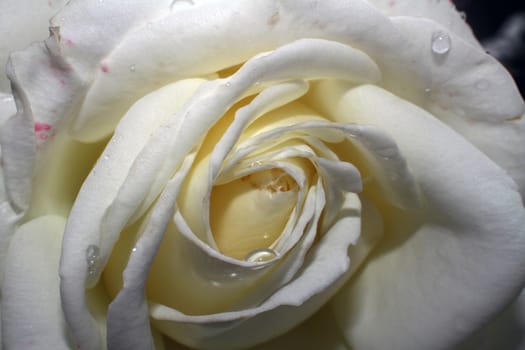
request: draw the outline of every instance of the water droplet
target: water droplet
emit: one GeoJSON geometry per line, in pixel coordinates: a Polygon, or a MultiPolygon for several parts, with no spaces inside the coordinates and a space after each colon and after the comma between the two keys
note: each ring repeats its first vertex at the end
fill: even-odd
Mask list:
{"type": "Polygon", "coordinates": [[[489,87],[489,83],[488,81],[483,79],[483,80],[478,81],[475,85],[475,87],[479,90],[487,90],[489,87]]]}
{"type": "Polygon", "coordinates": [[[465,21],[467,19],[467,15],[466,12],[460,11],[459,14],[461,19],[465,21]]]}
{"type": "Polygon", "coordinates": [[[446,33],[442,31],[437,31],[432,34],[431,44],[431,48],[434,53],[439,55],[443,55],[448,53],[450,51],[451,47],[451,40],[450,36],[446,33]]]}
{"type": "Polygon", "coordinates": [[[226,82],[225,85],[226,87],[230,87],[231,86],[231,82],[226,82]]]}
{"type": "Polygon", "coordinates": [[[136,67],[134,64],[129,66],[129,70],[132,72],[135,72],[136,68],[136,67]]]}
{"type": "Polygon", "coordinates": [[[89,245],[86,250],[87,274],[86,287],[89,288],[93,287],[96,284],[98,275],[99,275],[100,261],[99,257],[100,255],[100,248],[95,245],[89,245]]]}
{"type": "Polygon", "coordinates": [[[271,249],[267,248],[263,248],[261,249],[257,249],[251,252],[246,256],[245,260],[251,262],[264,262],[269,261],[277,257],[278,253],[271,249]]]}
{"type": "Polygon", "coordinates": [[[103,160],[109,160],[110,157],[108,155],[104,155],[103,158],[103,160]]]}
{"type": "Polygon", "coordinates": [[[136,252],[137,251],[137,247],[134,247],[132,250],[132,252],[136,252]]]}
{"type": "Polygon", "coordinates": [[[93,266],[96,264],[100,254],[100,249],[98,246],[94,245],[89,245],[86,250],[86,260],[89,267],[93,266]]]}
{"type": "Polygon", "coordinates": [[[430,88],[425,88],[424,91],[427,95],[428,94],[432,91],[430,88]]]}

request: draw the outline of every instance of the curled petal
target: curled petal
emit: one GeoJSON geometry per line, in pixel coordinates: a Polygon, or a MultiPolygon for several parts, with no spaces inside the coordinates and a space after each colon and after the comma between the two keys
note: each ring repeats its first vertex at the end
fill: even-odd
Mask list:
{"type": "MultiPolygon", "coordinates": [[[[238,311],[198,316],[183,315],[160,305],[153,305],[151,312],[155,325],[164,332],[191,346],[212,349],[234,349],[246,347],[282,333],[304,320],[319,308],[335,291],[340,285],[357,267],[381,234],[381,225],[370,225],[360,230],[360,205],[356,195],[350,194],[346,200],[339,221],[340,225],[334,225],[330,230],[309,252],[298,275],[259,306],[238,311]],[[370,243],[356,246],[360,250],[351,255],[352,263],[351,267],[347,252],[348,246],[355,243],[360,232],[369,238],[364,241],[370,243]],[[242,336],[242,334],[251,334],[250,340],[242,336]],[[279,319],[279,324],[269,321],[279,319]]],[[[367,223],[380,223],[380,220],[373,208],[367,205],[363,213],[367,223]]]]}
{"type": "Polygon", "coordinates": [[[175,111],[200,84],[201,80],[190,80],[175,83],[164,88],[151,96],[147,96],[136,104],[122,120],[111,141],[82,187],[69,217],[64,238],[60,271],[61,275],[61,289],[64,311],[75,338],[85,349],[95,349],[100,341],[100,335],[84,300],[85,286],[95,284],[121,229],[109,230],[122,221],[122,215],[107,216],[107,211],[119,212],[111,206],[117,196],[119,187],[129,174],[130,169],[137,155],[148,141],[152,131],[175,111]],[[98,268],[88,277],[86,255],[89,247],[96,247],[98,268]],[[150,114],[150,119],[143,118],[144,113],[150,114]]]}
{"type": "Polygon", "coordinates": [[[175,201],[185,176],[193,160],[190,156],[175,177],[167,186],[155,208],[148,223],[148,227],[136,246],[124,273],[124,286],[110,306],[108,316],[108,349],[154,349],[149,321],[147,304],[144,293],[147,273],[162,239],[162,234],[166,229],[175,205],[175,201]]]}

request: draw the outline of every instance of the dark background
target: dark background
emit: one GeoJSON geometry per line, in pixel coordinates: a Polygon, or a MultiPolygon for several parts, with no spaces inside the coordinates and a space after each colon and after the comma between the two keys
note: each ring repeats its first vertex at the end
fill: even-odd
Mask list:
{"type": "Polygon", "coordinates": [[[466,20],[471,26],[476,36],[482,43],[487,51],[503,63],[514,77],[520,89],[522,96],[525,96],[525,0],[519,0],[515,1],[507,0],[455,0],[454,2],[459,11],[463,11],[466,15],[466,20]]]}

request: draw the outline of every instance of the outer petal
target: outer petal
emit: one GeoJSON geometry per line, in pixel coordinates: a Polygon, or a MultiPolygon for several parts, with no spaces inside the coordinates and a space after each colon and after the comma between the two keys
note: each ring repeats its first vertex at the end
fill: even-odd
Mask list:
{"type": "Polygon", "coordinates": [[[71,349],[62,312],[59,291],[58,265],[60,253],[61,241],[65,222],[65,218],[48,216],[36,219],[21,226],[16,232],[9,247],[4,282],[2,286],[2,302],[1,307],[3,343],[7,349],[71,349]]]}
{"type": "MultiPolygon", "coordinates": [[[[14,225],[16,221],[17,217],[8,201],[4,183],[3,167],[1,160],[1,148],[0,150],[0,228],[0,289],[2,283],[5,263],[4,264],[11,236],[15,229],[14,225]]],[[[0,93],[0,129],[7,119],[16,112],[15,104],[12,95],[0,93]]],[[[0,312],[0,350],[2,347],[1,315],[1,309],[0,312]]]]}
{"type": "Polygon", "coordinates": [[[421,109],[376,87],[363,86],[350,91],[340,86],[333,89],[324,90],[319,105],[337,121],[348,121],[373,124],[381,127],[397,140],[418,180],[426,203],[421,212],[400,212],[387,207],[381,208],[385,214],[386,238],[366,268],[334,299],[334,309],[349,341],[358,348],[377,349],[391,348],[408,349],[443,349],[452,347],[492,317],[519,293],[525,281],[525,211],[515,184],[503,171],[469,143],[421,109]]]}
{"type": "Polygon", "coordinates": [[[0,31],[1,35],[0,46],[0,66],[2,70],[2,74],[0,74],[0,92],[9,92],[9,83],[3,73],[4,68],[9,54],[13,51],[21,49],[33,42],[45,39],[48,35],[49,20],[68,0],[56,0],[48,1],[34,0],[30,1],[4,0],[2,3],[2,10],[0,13],[0,31]]]}
{"type": "Polygon", "coordinates": [[[426,85],[420,88],[419,93],[425,95],[422,101],[415,97],[419,91],[412,89],[418,85],[418,81],[399,76],[387,85],[395,92],[426,109],[456,130],[485,153],[495,162],[506,170],[518,184],[521,194],[525,196],[525,150],[522,143],[525,136],[524,103],[511,76],[500,64],[478,47],[474,46],[435,23],[424,19],[405,17],[392,18],[397,31],[410,42],[404,49],[404,54],[419,62],[416,69],[426,85]],[[431,50],[431,36],[439,31],[449,34],[451,41],[450,51],[442,57],[438,57],[431,50]],[[405,91],[393,86],[408,84],[413,86],[405,91]]]}
{"type": "Polygon", "coordinates": [[[343,350],[348,350],[352,349],[347,344],[345,339],[340,331],[332,311],[329,307],[324,307],[303,323],[285,334],[270,341],[249,349],[252,350],[280,350],[303,349],[343,350]]]}
{"type": "Polygon", "coordinates": [[[476,332],[472,338],[461,347],[462,350],[488,350],[500,348],[502,349],[515,350],[525,349],[525,291],[522,292],[518,299],[499,316],[478,332],[476,332]]]}
{"type": "Polygon", "coordinates": [[[405,1],[403,0],[367,0],[377,7],[388,16],[401,16],[422,17],[434,20],[450,30],[460,36],[465,40],[474,45],[479,46],[479,43],[473,34],[471,29],[465,21],[464,17],[456,9],[452,1],[438,0],[405,1]]]}

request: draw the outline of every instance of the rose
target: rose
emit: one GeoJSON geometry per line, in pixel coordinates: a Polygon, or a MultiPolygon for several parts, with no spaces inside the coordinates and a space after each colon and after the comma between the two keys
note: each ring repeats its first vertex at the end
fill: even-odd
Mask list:
{"type": "MultiPolygon", "coordinates": [[[[308,317],[339,291],[330,304],[347,341],[359,348],[437,348],[455,345],[499,311],[523,287],[523,204],[518,191],[524,192],[523,143],[523,103],[507,73],[479,47],[456,12],[446,3],[383,4],[360,1],[335,2],[177,2],[152,5],[137,2],[125,8],[107,1],[95,5],[74,1],[52,21],[52,38],[13,56],[9,70],[20,111],[2,127],[3,168],[8,205],[2,219],[19,222],[8,252],[2,289],[3,335],[7,347],[28,347],[31,342],[62,347],[99,348],[104,342],[106,329],[109,348],[147,348],[156,329],[192,346],[224,348],[245,347],[279,335],[308,317]],[[258,244],[234,247],[247,227],[254,232],[271,215],[270,233],[279,233],[291,212],[292,225],[270,250],[255,251],[265,261],[243,262],[220,255],[217,249],[239,259],[275,236],[253,235],[258,244]],[[353,274],[382,233],[386,232],[363,270],[353,274]],[[29,302],[44,306],[42,317],[32,317],[25,305],[29,302]],[[222,228],[220,221],[233,216],[249,218],[222,228]],[[247,206],[256,199],[262,201],[256,213],[247,206]],[[105,290],[114,298],[107,311],[105,290]],[[250,119],[269,112],[243,130],[250,119]],[[124,287],[118,284],[124,268],[124,287]],[[68,328],[74,341],[63,335],[68,328]],[[31,329],[22,327],[31,319],[31,329]],[[176,272],[165,278],[163,271],[176,272]]],[[[11,234],[5,223],[3,237],[11,234]]]]}

